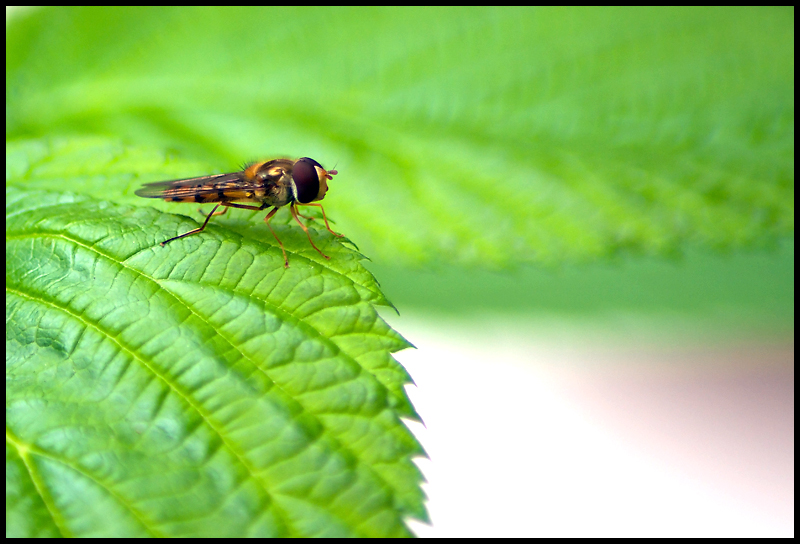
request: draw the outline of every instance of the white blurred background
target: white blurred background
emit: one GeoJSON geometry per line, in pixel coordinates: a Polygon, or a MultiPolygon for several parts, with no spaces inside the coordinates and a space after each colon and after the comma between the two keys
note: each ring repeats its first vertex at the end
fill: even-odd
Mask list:
{"type": "Polygon", "coordinates": [[[426,425],[408,423],[431,457],[417,462],[427,479],[426,490],[432,525],[412,522],[412,528],[420,537],[711,536],[743,537],[748,536],[792,537],[794,533],[794,341],[764,343],[745,338],[696,342],[683,337],[615,332],[636,329],[609,322],[608,328],[547,320],[525,323],[524,319],[493,318],[484,320],[429,319],[420,315],[384,316],[418,348],[395,354],[416,382],[407,392],[426,425]]]}

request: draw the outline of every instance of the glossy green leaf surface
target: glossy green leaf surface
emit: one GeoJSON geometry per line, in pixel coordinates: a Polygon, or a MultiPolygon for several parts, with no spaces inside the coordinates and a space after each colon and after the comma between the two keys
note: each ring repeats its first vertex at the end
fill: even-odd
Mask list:
{"type": "Polygon", "coordinates": [[[402,516],[425,518],[419,474],[410,458],[423,452],[398,417],[418,419],[402,388],[411,379],[389,354],[410,345],[376,314],[375,304],[386,304],[373,277],[360,265],[361,256],[323,231],[311,231],[331,257],[328,262],[312,249],[297,225],[276,226],[290,254],[290,269],[284,269],[281,251],[263,224],[240,222],[240,233],[222,224],[162,248],[157,241],[196,222],[144,206],[134,207],[63,190],[76,185],[98,195],[119,196],[138,184],[128,173],[164,168],[164,158],[96,140],[58,144],[28,143],[7,148],[6,268],[7,536],[407,536],[402,516]]]}

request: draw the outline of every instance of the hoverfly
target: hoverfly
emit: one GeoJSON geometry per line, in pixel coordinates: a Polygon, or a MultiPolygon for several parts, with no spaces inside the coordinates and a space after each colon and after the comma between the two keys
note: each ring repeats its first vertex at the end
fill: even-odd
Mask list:
{"type": "Polygon", "coordinates": [[[323,199],[328,189],[327,181],[337,174],[336,170],[326,170],[315,160],[305,157],[297,160],[285,159],[275,159],[251,164],[242,171],[238,172],[167,181],[148,183],[134,193],[140,197],[159,198],[172,202],[217,203],[208,215],[201,227],[161,242],[161,246],[178,239],[202,232],[212,216],[225,214],[230,207],[252,210],[263,210],[271,206],[275,207],[265,216],[265,222],[282,249],[286,269],[289,265],[284,246],[269,223],[279,208],[288,204],[292,215],[307,235],[312,247],[324,257],[330,259],[314,243],[307,228],[300,220],[298,216],[313,220],[313,218],[301,215],[297,210],[298,205],[316,206],[321,209],[326,229],[337,237],[344,236],[331,230],[322,205],[315,202],[323,199]],[[259,206],[240,204],[235,202],[256,202],[259,206]],[[221,212],[215,211],[221,206],[225,207],[221,212]]]}

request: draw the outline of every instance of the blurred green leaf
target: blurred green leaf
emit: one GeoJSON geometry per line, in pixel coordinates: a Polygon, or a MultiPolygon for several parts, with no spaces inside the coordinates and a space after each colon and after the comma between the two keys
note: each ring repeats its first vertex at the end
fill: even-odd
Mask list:
{"type": "Polygon", "coordinates": [[[125,200],[141,174],[191,166],[99,139],[23,143],[7,146],[6,270],[7,536],[408,536],[403,517],[426,518],[418,470],[410,459],[424,452],[398,417],[418,419],[402,388],[410,376],[389,354],[410,345],[376,314],[375,304],[388,304],[357,252],[346,248],[324,230],[311,232],[331,258],[328,262],[311,248],[298,226],[276,226],[290,254],[290,269],[284,269],[281,250],[263,225],[223,218],[201,234],[161,248],[159,239],[197,224],[143,205],[136,207],[106,200],[125,200]]]}
{"type": "Polygon", "coordinates": [[[311,156],[342,171],[325,202],[339,212],[340,226],[368,254],[385,261],[500,264],[587,260],[620,253],[661,254],[683,249],[687,244],[728,248],[762,244],[793,232],[794,39],[793,8],[348,8],[57,8],[25,13],[7,29],[7,139],[69,133],[112,133],[140,143],[176,148],[223,169],[247,159],[283,154],[311,156]]]}

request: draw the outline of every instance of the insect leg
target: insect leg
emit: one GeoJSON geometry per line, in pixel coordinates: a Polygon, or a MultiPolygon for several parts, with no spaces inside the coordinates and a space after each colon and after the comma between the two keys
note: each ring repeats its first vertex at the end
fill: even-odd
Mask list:
{"type": "Polygon", "coordinates": [[[198,233],[204,230],[209,220],[219,206],[219,204],[217,204],[208,215],[205,220],[202,226],[196,229],[190,231],[178,236],[166,240],[160,244],[163,247],[168,243],[175,240],[194,234],[198,233]]]}
{"type": "Polygon", "coordinates": [[[285,268],[289,268],[288,258],[284,247],[282,243],[275,232],[272,228],[269,222],[278,210],[280,208],[276,207],[268,213],[264,220],[267,224],[268,227],[279,244],[283,253],[285,262],[285,268]]]}
{"type": "Polygon", "coordinates": [[[227,207],[231,207],[247,209],[258,211],[268,207],[268,205],[263,205],[259,207],[225,202],[218,204],[217,203],[207,216],[202,226],[198,228],[178,236],[168,239],[160,244],[162,247],[172,241],[203,231],[211,217],[217,215],[224,215],[227,211],[227,207]],[[226,207],[220,212],[215,212],[220,205],[226,207]]]}
{"type": "MultiPolygon", "coordinates": [[[[330,228],[324,209],[322,205],[317,203],[302,204],[308,206],[315,206],[320,208],[322,212],[323,217],[327,230],[332,234],[337,237],[343,237],[343,234],[339,234],[335,232],[330,228]]],[[[304,217],[306,216],[301,216],[304,217]]]]}
{"type": "Polygon", "coordinates": [[[221,205],[229,207],[259,211],[269,207],[269,204],[263,204],[260,206],[255,206],[239,204],[228,202],[222,202],[221,205]]]}
{"type": "MultiPolygon", "coordinates": [[[[285,261],[285,267],[288,268],[288,259],[282,243],[274,231],[269,223],[269,221],[279,208],[275,207],[264,219],[273,235],[279,243],[283,253],[285,261]]],[[[271,206],[268,204],[263,204],[260,206],[255,206],[232,203],[222,203],[223,206],[259,211],[271,206]]]]}
{"type": "MultiPolygon", "coordinates": [[[[212,216],[216,216],[223,215],[228,211],[228,207],[224,207],[222,211],[216,212],[215,213],[212,209],[212,216]]],[[[198,209],[198,212],[202,214],[206,213],[202,211],[202,209],[198,209]]]]}
{"type": "Polygon", "coordinates": [[[306,216],[300,213],[298,209],[297,215],[298,213],[298,216],[306,219],[310,221],[314,221],[315,219],[314,217],[310,216],[306,216]]]}
{"type": "Polygon", "coordinates": [[[314,244],[309,232],[307,228],[300,220],[297,213],[295,203],[290,204],[290,210],[294,218],[305,232],[306,233],[310,243],[314,249],[322,255],[325,259],[330,259],[330,257],[326,255],[314,244]]]}

